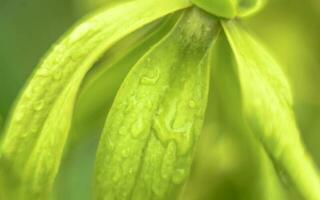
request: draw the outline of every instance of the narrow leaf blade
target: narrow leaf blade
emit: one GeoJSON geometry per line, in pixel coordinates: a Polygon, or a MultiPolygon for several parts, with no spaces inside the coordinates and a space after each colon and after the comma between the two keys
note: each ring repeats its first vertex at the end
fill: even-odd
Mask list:
{"type": "Polygon", "coordinates": [[[313,162],[308,155],[302,143],[300,136],[294,117],[292,106],[292,97],[289,84],[279,65],[265,49],[236,22],[232,21],[224,21],[223,26],[235,56],[237,63],[241,88],[244,114],[245,117],[252,130],[260,140],[271,157],[276,167],[286,175],[296,188],[302,197],[306,199],[320,199],[320,181],[318,172],[313,162]]]}

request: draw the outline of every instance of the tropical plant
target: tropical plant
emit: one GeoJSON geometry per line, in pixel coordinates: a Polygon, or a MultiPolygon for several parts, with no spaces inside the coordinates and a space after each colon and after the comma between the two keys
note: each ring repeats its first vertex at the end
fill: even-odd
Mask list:
{"type": "MultiPolygon", "coordinates": [[[[78,145],[81,137],[85,137],[81,130],[100,125],[99,120],[107,115],[99,142],[95,161],[94,194],[95,199],[183,199],[183,190],[190,173],[200,134],[205,120],[213,119],[216,113],[222,114],[218,120],[221,125],[230,128],[242,129],[238,140],[257,150],[256,159],[268,166],[265,170],[266,177],[273,177],[273,166],[280,177],[284,177],[302,199],[320,200],[320,178],[316,167],[303,145],[296,123],[292,106],[293,102],[290,86],[278,63],[263,46],[241,23],[241,18],[251,16],[262,8],[266,3],[262,0],[151,0],[133,0],[131,1],[112,2],[105,8],[95,12],[78,23],[55,44],[39,64],[20,95],[5,128],[5,136],[2,142],[0,162],[0,194],[2,199],[48,199],[52,197],[52,190],[62,162],[64,153],[69,149],[78,145]],[[206,113],[210,90],[215,97],[216,107],[206,113]],[[106,108],[112,102],[110,111],[106,108]]],[[[269,183],[278,184],[275,177],[265,181],[267,188],[269,183]]]]}

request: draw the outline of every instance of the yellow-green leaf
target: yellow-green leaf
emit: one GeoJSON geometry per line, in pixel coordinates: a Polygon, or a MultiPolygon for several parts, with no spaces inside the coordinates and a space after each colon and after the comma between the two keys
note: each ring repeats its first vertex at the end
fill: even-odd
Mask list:
{"type": "MultiPolygon", "coordinates": [[[[1,163],[0,170],[4,171],[9,168],[11,172],[7,172],[7,179],[12,179],[13,185],[8,186],[8,190],[14,190],[23,184],[21,198],[38,199],[46,199],[50,190],[58,169],[71,122],[74,102],[81,83],[87,72],[106,50],[125,36],[137,29],[163,16],[180,9],[190,6],[189,2],[185,0],[148,1],[138,1],[125,3],[97,13],[78,24],[53,47],[39,65],[17,102],[7,127],[6,134],[1,149],[1,163]],[[24,195],[25,191],[29,195],[24,195]]],[[[12,195],[18,195],[14,191],[12,195]]],[[[8,180],[1,180],[8,183],[8,180]]]]}
{"type": "Polygon", "coordinates": [[[117,91],[125,77],[131,68],[151,46],[158,42],[162,37],[169,32],[179,17],[180,13],[172,15],[168,16],[149,25],[131,34],[119,42],[106,52],[103,57],[90,72],[85,79],[83,86],[76,105],[75,120],[75,137],[78,138],[82,135],[81,132],[91,132],[92,128],[97,129],[103,128],[103,123],[117,91]]]}
{"type": "Polygon", "coordinates": [[[224,21],[223,26],[231,46],[236,59],[241,88],[243,109],[243,114],[251,129],[260,140],[266,150],[271,157],[276,168],[282,173],[286,174],[287,178],[292,182],[296,189],[304,199],[313,200],[320,200],[320,181],[318,171],[303,145],[300,136],[295,120],[292,108],[292,97],[289,84],[279,65],[258,41],[249,34],[238,22],[232,21],[224,21]]]}
{"type": "Polygon", "coordinates": [[[107,119],[106,124],[100,142],[97,154],[95,184],[96,195],[97,199],[172,199],[177,197],[179,190],[188,176],[197,139],[201,130],[207,99],[209,75],[209,70],[206,55],[207,50],[219,31],[219,25],[215,19],[196,9],[192,9],[185,13],[171,32],[149,51],[143,57],[133,68],[122,85],[118,93],[107,119]]]}

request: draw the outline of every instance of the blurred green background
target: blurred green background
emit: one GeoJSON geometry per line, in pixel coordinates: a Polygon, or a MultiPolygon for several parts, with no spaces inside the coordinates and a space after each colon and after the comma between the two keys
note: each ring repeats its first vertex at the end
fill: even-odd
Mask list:
{"type": "MultiPolygon", "coordinates": [[[[320,166],[320,0],[270,0],[265,9],[253,17],[243,20],[244,24],[258,37],[279,61],[290,80],[295,100],[294,109],[304,142],[314,158],[318,166],[320,166]]],[[[279,179],[262,149],[254,142],[247,142],[253,140],[242,125],[233,127],[223,120],[219,110],[219,100],[216,99],[212,90],[206,123],[202,136],[190,179],[184,190],[182,199],[195,200],[228,199],[241,199],[245,200],[262,199],[274,200],[279,199],[295,199],[295,194],[291,190],[290,185],[280,183],[279,179]]],[[[15,99],[26,81],[41,58],[55,41],[76,21],[90,11],[109,3],[108,0],[0,0],[0,131],[8,116],[15,99]]],[[[55,199],[78,200],[91,199],[91,183],[95,150],[99,136],[99,128],[93,127],[87,130],[88,134],[70,147],[66,154],[55,189],[55,199]]],[[[97,120],[102,122],[103,118],[97,120]]]]}

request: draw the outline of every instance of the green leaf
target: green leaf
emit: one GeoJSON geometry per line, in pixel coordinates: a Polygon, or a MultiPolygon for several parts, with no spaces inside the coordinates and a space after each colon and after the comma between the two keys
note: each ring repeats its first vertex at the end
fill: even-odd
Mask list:
{"type": "MultiPolygon", "coordinates": [[[[255,193],[254,199],[286,200],[284,191],[269,158],[265,152],[261,144],[254,136],[251,132],[243,117],[241,102],[241,94],[240,85],[237,72],[237,64],[235,61],[234,55],[225,34],[220,34],[220,35],[213,49],[211,63],[212,61],[212,89],[214,92],[215,97],[211,103],[216,102],[214,115],[208,116],[212,119],[213,117],[219,128],[217,129],[225,134],[229,134],[229,136],[220,136],[223,137],[229,137],[236,141],[232,148],[238,147],[234,156],[239,159],[239,163],[233,165],[243,169],[235,174],[235,168],[231,179],[237,180],[241,179],[242,181],[247,183],[247,190],[241,187],[241,196],[245,195],[252,196],[249,194],[255,193]],[[252,181],[252,177],[256,177],[256,179],[252,181]]],[[[222,160],[225,156],[234,157],[232,156],[223,154],[222,160]]]]}
{"type": "Polygon", "coordinates": [[[155,22],[135,32],[119,42],[109,50],[106,53],[96,66],[87,76],[77,102],[75,116],[75,127],[76,131],[75,136],[77,138],[81,137],[81,132],[92,132],[93,129],[100,129],[103,125],[108,111],[116,94],[116,93],[125,77],[131,68],[151,46],[160,40],[173,26],[181,13],[178,13],[155,22]]]}
{"type": "Polygon", "coordinates": [[[1,170],[11,169],[7,179],[13,179],[13,185],[7,187],[14,190],[21,182],[24,188],[21,198],[28,196],[31,199],[45,199],[48,195],[57,172],[70,126],[74,103],[81,83],[87,72],[106,50],[125,36],[148,23],[177,10],[190,6],[189,2],[185,0],[149,1],[147,2],[140,0],[130,3],[122,4],[111,9],[104,10],[84,20],[67,34],[53,47],[42,61],[19,98],[6,131],[6,136],[3,143],[1,153],[1,170]],[[29,195],[23,195],[25,191],[29,195]]]}
{"type": "Polygon", "coordinates": [[[66,162],[62,163],[59,174],[55,183],[56,193],[59,200],[66,192],[68,197],[76,199],[83,198],[87,199],[92,196],[90,184],[93,172],[93,168],[96,150],[96,144],[101,133],[105,119],[118,89],[132,67],[143,55],[149,49],[171,30],[181,13],[179,13],[168,16],[153,23],[129,35],[116,44],[105,53],[103,57],[88,74],[85,79],[75,107],[73,123],[69,141],[70,146],[66,147],[65,156],[66,162]]]}
{"type": "Polygon", "coordinates": [[[178,195],[179,190],[188,175],[196,142],[201,130],[207,99],[209,75],[208,63],[205,55],[209,47],[219,30],[219,26],[216,20],[196,9],[194,9],[185,13],[171,32],[148,52],[143,57],[133,68],[122,85],[118,93],[107,119],[97,153],[95,187],[97,199],[172,199],[178,195]]]}
{"type": "Polygon", "coordinates": [[[276,168],[290,180],[304,199],[316,200],[320,198],[320,181],[318,172],[313,162],[306,152],[301,140],[292,109],[292,98],[289,84],[279,65],[259,43],[251,36],[236,22],[232,21],[224,21],[223,26],[235,56],[238,69],[241,88],[243,109],[243,114],[251,129],[260,140],[266,150],[271,157],[276,168]]]}

